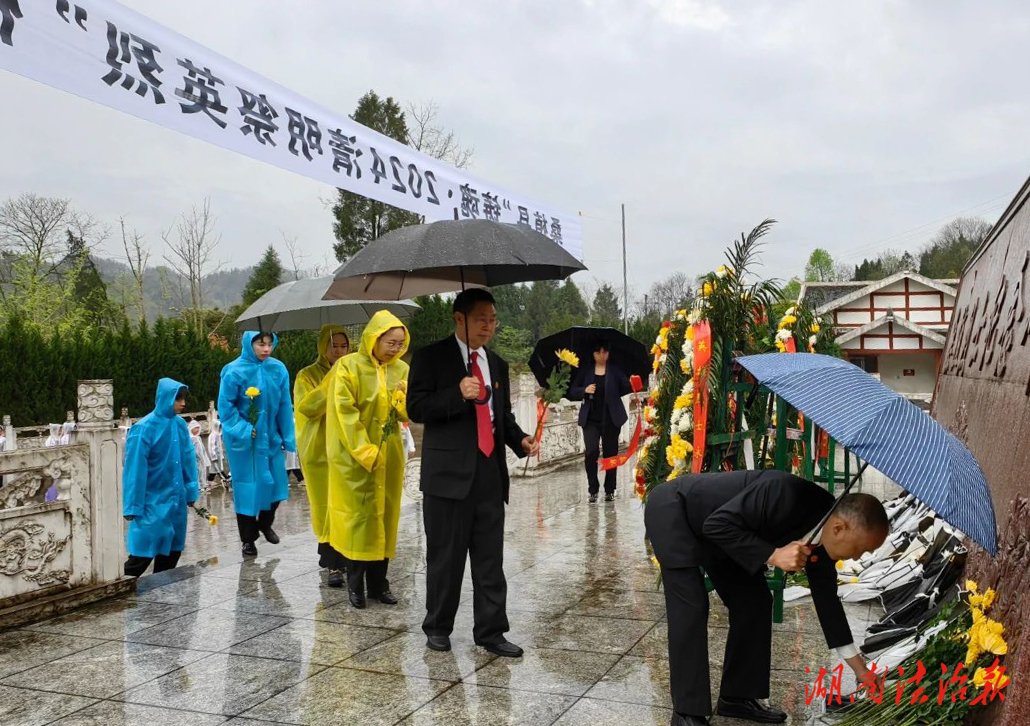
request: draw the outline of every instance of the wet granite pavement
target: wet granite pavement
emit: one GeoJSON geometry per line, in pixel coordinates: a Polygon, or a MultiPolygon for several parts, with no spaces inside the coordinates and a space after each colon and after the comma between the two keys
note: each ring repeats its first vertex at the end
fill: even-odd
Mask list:
{"type": "MultiPolygon", "coordinates": [[[[5,726],[170,725],[395,724],[527,724],[581,726],[669,724],[670,714],[664,601],[644,546],[642,512],[623,470],[617,502],[589,504],[580,467],[533,479],[514,481],[505,529],[510,640],[527,649],[522,659],[496,658],[472,643],[471,582],[468,570],[451,653],[428,652],[420,629],[425,597],[425,561],[420,504],[409,501],[402,515],[397,556],[390,569],[391,586],[401,603],[392,607],[371,603],[363,612],[351,608],[344,591],[328,588],[318,566],[303,488],[291,488],[291,500],[280,508],[276,527],[283,541],[275,546],[259,541],[259,557],[245,562],[240,554],[230,497],[220,490],[208,495],[207,504],[221,519],[216,527],[194,517],[180,569],[140,579],[137,593],[17,630],[0,631],[0,723],[5,726]]],[[[838,663],[824,645],[810,600],[787,605],[784,623],[774,625],[772,700],[790,713],[794,723],[809,722],[819,709],[805,704],[806,669],[832,668],[838,663]]],[[[727,623],[726,612],[713,594],[709,633],[713,691],[717,689],[727,623]]],[[[870,606],[847,606],[858,633],[878,614],[870,606]]],[[[744,724],[715,716],[713,724],[744,724]]]]}

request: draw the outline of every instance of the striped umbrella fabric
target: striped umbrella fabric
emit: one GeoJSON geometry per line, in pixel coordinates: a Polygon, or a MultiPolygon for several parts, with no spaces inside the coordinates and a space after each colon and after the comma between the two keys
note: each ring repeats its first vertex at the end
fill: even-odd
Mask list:
{"type": "Polygon", "coordinates": [[[974,456],[959,440],[923,411],[861,369],[845,360],[819,354],[799,353],[772,353],[739,357],[737,361],[761,383],[802,413],[839,442],[935,511],[941,518],[972,538],[993,555],[997,555],[997,529],[994,509],[984,474],[974,456]]]}

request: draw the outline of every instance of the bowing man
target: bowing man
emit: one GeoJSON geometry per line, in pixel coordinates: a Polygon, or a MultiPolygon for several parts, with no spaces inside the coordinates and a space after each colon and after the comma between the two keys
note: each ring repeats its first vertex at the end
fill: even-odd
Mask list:
{"type": "Polygon", "coordinates": [[[687,475],[655,487],[647,499],[644,524],[661,568],[667,608],[671,690],[674,706],[673,726],[701,726],[711,712],[707,630],[709,604],[704,582],[706,572],[729,612],[730,623],[717,711],[719,715],[765,723],[785,722],[786,713],[758,701],[770,697],[772,597],[764,577],[767,565],[790,571],[806,569],[818,618],[827,643],[853,669],[860,683],[870,671],[854,644],[850,628],[837,592],[836,560],[853,559],[880,547],[889,533],[888,519],[880,501],[867,494],[846,494],[822,528],[820,544],[810,548],[804,541],[834,504],[834,497],[816,484],[779,470],[748,471],[687,475]]]}

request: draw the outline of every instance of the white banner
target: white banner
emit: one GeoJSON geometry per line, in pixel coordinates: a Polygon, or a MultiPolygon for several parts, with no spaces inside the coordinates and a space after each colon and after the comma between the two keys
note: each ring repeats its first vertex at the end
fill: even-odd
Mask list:
{"type": "MultiPolygon", "coordinates": [[[[579,217],[512,193],[430,157],[322,107],[111,0],[0,0],[0,67],[4,69],[222,147],[357,194],[425,216],[429,220],[474,218],[529,225],[562,245],[578,259],[582,259],[582,230],[579,217]]],[[[17,99],[3,98],[3,108],[17,108],[17,99]]]]}

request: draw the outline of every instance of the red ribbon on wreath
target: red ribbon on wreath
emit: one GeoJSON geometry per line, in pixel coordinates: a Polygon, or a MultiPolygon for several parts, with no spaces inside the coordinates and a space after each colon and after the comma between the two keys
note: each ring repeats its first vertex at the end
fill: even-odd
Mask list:
{"type": "Polygon", "coordinates": [[[627,463],[636,452],[639,446],[642,430],[642,420],[643,416],[639,398],[639,394],[643,389],[643,384],[640,376],[633,374],[630,378],[631,388],[633,392],[637,410],[637,419],[633,435],[626,451],[611,457],[606,457],[600,460],[601,470],[608,471],[617,468],[627,463]]]}

